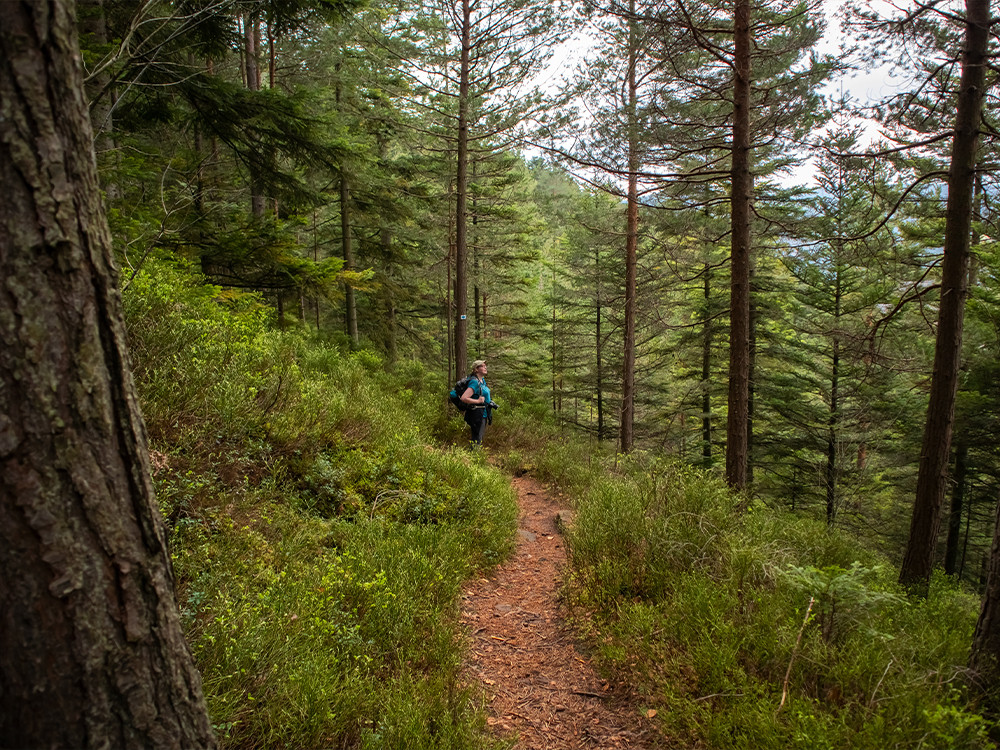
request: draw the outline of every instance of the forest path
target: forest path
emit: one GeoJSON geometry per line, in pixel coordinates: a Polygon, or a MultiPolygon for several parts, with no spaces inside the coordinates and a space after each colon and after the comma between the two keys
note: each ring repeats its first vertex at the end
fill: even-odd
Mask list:
{"type": "Polygon", "coordinates": [[[560,507],[542,485],[527,476],[513,479],[520,506],[517,550],[512,559],[494,571],[490,579],[476,579],[465,587],[461,614],[472,638],[468,668],[469,681],[480,681],[489,700],[489,723],[498,738],[517,738],[515,750],[559,750],[591,748],[643,750],[665,746],[650,721],[641,714],[633,696],[625,686],[610,684],[599,677],[586,654],[577,649],[576,637],[561,616],[558,586],[566,559],[565,543],[555,523],[560,507]]]}

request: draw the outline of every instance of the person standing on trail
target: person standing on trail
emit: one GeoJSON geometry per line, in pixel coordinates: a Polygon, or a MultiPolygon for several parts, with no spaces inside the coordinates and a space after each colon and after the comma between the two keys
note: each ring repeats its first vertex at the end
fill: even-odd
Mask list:
{"type": "Polygon", "coordinates": [[[470,447],[474,448],[481,447],[486,425],[492,423],[492,411],[498,407],[491,400],[491,391],[486,383],[487,367],[486,361],[480,360],[475,360],[472,365],[468,387],[461,396],[461,401],[467,405],[464,415],[464,419],[470,428],[470,447]]]}

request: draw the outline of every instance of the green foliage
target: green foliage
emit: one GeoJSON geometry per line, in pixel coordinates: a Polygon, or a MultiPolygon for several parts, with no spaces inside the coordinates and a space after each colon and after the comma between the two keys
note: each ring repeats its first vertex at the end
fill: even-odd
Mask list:
{"type": "Polygon", "coordinates": [[[973,710],[959,688],[977,612],[977,602],[944,577],[936,578],[927,601],[907,601],[884,561],[862,549],[851,538],[822,524],[756,505],[746,510],[716,478],[640,454],[617,462],[617,469],[600,477],[594,473],[581,497],[570,543],[572,570],[567,593],[579,620],[591,637],[607,672],[638,687],[648,704],[656,707],[663,732],[684,745],[724,748],[840,748],[935,747],[991,748],[987,722],[973,710]]]}
{"type": "MultiPolygon", "coordinates": [[[[879,605],[890,603],[900,607],[905,606],[906,600],[895,593],[875,590],[866,585],[869,578],[878,574],[878,570],[867,569],[856,560],[846,569],[837,565],[822,567],[789,565],[785,575],[787,581],[794,589],[810,597],[815,604],[816,619],[825,640],[832,641],[849,625],[863,622],[866,614],[879,605]]],[[[875,636],[884,634],[871,633],[875,636]]]]}
{"type": "Polygon", "coordinates": [[[427,448],[423,439],[438,427],[441,385],[413,364],[386,371],[381,358],[364,351],[348,354],[298,334],[276,334],[257,298],[203,286],[180,270],[152,263],[123,295],[137,380],[151,436],[157,492],[168,524],[182,616],[223,748],[491,748],[478,697],[459,680],[464,647],[457,610],[463,580],[503,560],[512,550],[517,508],[506,478],[466,452],[427,448]]]}

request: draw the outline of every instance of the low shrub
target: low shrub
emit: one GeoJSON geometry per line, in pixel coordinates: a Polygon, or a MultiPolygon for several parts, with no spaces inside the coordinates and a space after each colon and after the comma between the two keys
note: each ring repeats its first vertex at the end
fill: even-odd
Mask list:
{"type": "Polygon", "coordinates": [[[459,618],[460,585],[470,576],[502,561],[513,549],[517,502],[507,480],[476,454],[428,447],[425,438],[441,428],[441,385],[412,363],[390,370],[371,352],[349,353],[299,332],[275,333],[265,310],[252,295],[234,295],[202,284],[181,270],[153,263],[133,281],[124,298],[138,388],[151,435],[158,498],[169,529],[181,616],[203,681],[209,709],[223,748],[488,748],[496,745],[486,728],[481,698],[463,685],[460,674],[464,643],[459,618]]]}
{"type": "Polygon", "coordinates": [[[577,519],[569,541],[572,565],[567,591],[575,616],[592,639],[605,671],[639,688],[667,735],[683,746],[726,748],[991,748],[988,723],[970,707],[960,685],[978,609],[975,597],[963,593],[944,577],[936,578],[927,600],[910,600],[896,584],[891,566],[845,534],[780,511],[754,505],[747,509],[715,478],[640,454],[623,461],[579,496],[577,519]]]}

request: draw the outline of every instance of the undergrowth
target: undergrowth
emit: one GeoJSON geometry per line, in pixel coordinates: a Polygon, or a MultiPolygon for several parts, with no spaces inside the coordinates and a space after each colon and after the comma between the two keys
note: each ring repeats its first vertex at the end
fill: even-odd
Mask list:
{"type": "Polygon", "coordinates": [[[520,435],[504,447],[508,468],[527,467],[576,500],[576,519],[569,536],[571,563],[565,591],[573,616],[608,676],[637,687],[664,734],[677,747],[777,749],[994,748],[987,734],[993,727],[979,714],[962,687],[979,601],[942,575],[935,578],[927,600],[910,598],[897,586],[895,566],[845,533],[783,511],[738,501],[717,477],[639,453],[626,458],[559,434],[554,427],[514,417],[508,428],[520,435]]]}
{"type": "MultiPolygon", "coordinates": [[[[155,264],[136,278],[125,297],[131,352],[150,436],[158,495],[170,531],[179,602],[222,748],[492,748],[479,697],[461,680],[462,640],[457,607],[462,582],[510,554],[517,507],[509,483],[478,454],[428,445],[463,441],[463,425],[444,410],[444,384],[415,362],[388,369],[370,352],[347,353],[294,332],[277,333],[259,300],[201,285],[181,272],[155,264]]],[[[547,410],[511,391],[486,439],[490,451],[507,471],[532,473],[577,501],[565,600],[608,676],[636,687],[667,738],[677,747],[733,748],[991,748],[987,725],[961,687],[978,603],[943,577],[935,578],[927,600],[909,599],[897,586],[892,565],[845,534],[782,511],[738,501],[715,477],[640,454],[621,458],[610,446],[567,436],[545,418],[547,410]]]]}
{"type": "Polygon", "coordinates": [[[507,480],[477,455],[428,447],[434,436],[461,432],[443,420],[443,387],[414,363],[387,370],[379,358],[367,352],[348,354],[298,333],[274,331],[268,313],[255,297],[228,293],[170,267],[154,264],[136,277],[124,298],[134,370],[149,433],[159,502],[169,528],[179,604],[188,639],[202,676],[210,713],[223,748],[482,748],[495,746],[487,731],[480,699],[461,679],[462,640],[458,606],[462,581],[504,559],[512,551],[517,503],[507,480]]]}

